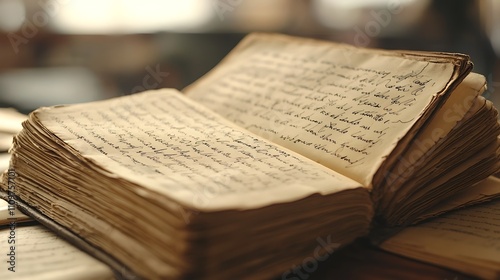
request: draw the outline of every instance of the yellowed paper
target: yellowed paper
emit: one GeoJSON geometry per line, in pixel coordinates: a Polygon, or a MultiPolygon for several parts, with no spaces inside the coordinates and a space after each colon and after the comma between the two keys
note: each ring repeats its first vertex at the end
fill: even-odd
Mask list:
{"type": "Polygon", "coordinates": [[[426,60],[414,60],[397,56],[323,43],[277,38],[264,36],[261,40],[258,36],[241,47],[212,72],[186,91],[189,97],[208,107],[238,125],[283,146],[302,154],[367,186],[385,158],[419,118],[435,97],[446,87],[452,76],[454,67],[453,63],[433,62],[426,60]]]}
{"type": "MultiPolygon", "coordinates": [[[[392,189],[397,189],[401,184],[405,183],[405,176],[413,174],[415,169],[428,162],[427,158],[438,148],[439,141],[446,137],[464,117],[468,113],[471,118],[469,110],[473,109],[474,102],[483,103],[481,99],[477,100],[478,96],[484,91],[486,82],[484,76],[474,73],[470,73],[464,80],[453,92],[439,111],[435,115],[429,124],[412,142],[408,149],[408,152],[401,156],[392,171],[387,183],[392,189]]],[[[471,112],[476,114],[479,108],[471,112]]]]}
{"type": "Polygon", "coordinates": [[[428,211],[428,214],[424,215],[418,219],[418,221],[427,219],[436,216],[440,215],[455,209],[462,208],[468,205],[472,205],[485,202],[493,199],[494,198],[500,198],[500,178],[490,176],[485,180],[461,192],[455,194],[433,208],[428,211]]]}
{"type": "Polygon", "coordinates": [[[49,280],[86,279],[114,279],[113,272],[107,266],[86,254],[57,236],[41,225],[34,225],[30,226],[18,226],[13,229],[7,228],[0,230],[0,234],[2,241],[0,244],[1,263],[0,268],[0,279],[45,279],[49,280]]]}
{"type": "Polygon", "coordinates": [[[500,199],[490,202],[456,211],[416,226],[409,227],[380,245],[383,249],[410,257],[448,267],[466,273],[489,279],[498,279],[500,275],[500,199]]]}
{"type": "MultiPolygon", "coordinates": [[[[83,155],[108,171],[110,176],[122,177],[146,188],[173,198],[188,206],[206,210],[225,209],[241,209],[259,207],[273,203],[291,201],[316,193],[327,194],[358,187],[359,184],[303,157],[273,144],[234,126],[217,115],[187,99],[174,90],[161,90],[102,102],[41,110],[36,115],[40,122],[56,135],[83,155]]],[[[139,195],[151,195],[138,188],[139,195]]]]}

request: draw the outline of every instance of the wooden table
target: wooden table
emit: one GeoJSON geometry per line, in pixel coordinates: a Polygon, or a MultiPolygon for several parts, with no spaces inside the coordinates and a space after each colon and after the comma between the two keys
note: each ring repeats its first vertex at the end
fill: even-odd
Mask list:
{"type": "Polygon", "coordinates": [[[285,277],[275,279],[302,280],[306,279],[310,280],[355,279],[386,280],[391,279],[420,280],[424,279],[449,280],[467,280],[478,279],[451,270],[428,264],[384,251],[371,245],[365,240],[358,240],[358,241],[334,253],[326,260],[319,263],[317,270],[309,274],[304,274],[300,276],[296,274],[285,277]]]}

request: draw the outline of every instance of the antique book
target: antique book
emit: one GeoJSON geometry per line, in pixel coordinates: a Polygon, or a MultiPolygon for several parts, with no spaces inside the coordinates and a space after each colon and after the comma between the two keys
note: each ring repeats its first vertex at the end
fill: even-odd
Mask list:
{"type": "Polygon", "coordinates": [[[394,228],[403,227],[451,210],[498,197],[500,191],[491,193],[486,198],[478,192],[477,184],[499,170],[499,134],[498,111],[481,94],[485,89],[485,77],[474,73],[468,56],[461,54],[376,50],[283,35],[255,33],[248,36],[216,67],[181,93],[173,89],[155,90],[98,102],[38,109],[31,114],[14,140],[9,172],[5,173],[2,181],[3,197],[33,217],[89,251],[98,252],[126,277],[181,279],[257,279],[279,277],[292,280],[295,274],[313,272],[318,262],[358,237],[365,236],[374,228],[394,228]],[[459,203],[451,203],[457,195],[463,199],[459,203]]]}
{"type": "MultiPolygon", "coordinates": [[[[20,212],[14,201],[0,200],[0,237],[3,241],[0,245],[1,258],[0,279],[59,279],[63,280],[70,279],[115,279],[115,274],[110,267],[90,256],[64,240],[58,234],[35,222],[28,216],[20,212]]],[[[26,120],[26,116],[12,109],[0,108],[0,155],[0,171],[8,170],[9,154],[2,152],[8,150],[12,143],[12,137],[22,129],[21,123],[26,120]]],[[[8,176],[8,171],[4,174],[8,176]]]]}

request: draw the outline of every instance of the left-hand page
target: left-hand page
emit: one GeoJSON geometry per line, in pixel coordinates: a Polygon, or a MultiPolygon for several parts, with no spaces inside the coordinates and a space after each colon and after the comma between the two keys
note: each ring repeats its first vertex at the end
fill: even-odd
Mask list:
{"type": "Polygon", "coordinates": [[[361,187],[358,183],[299,155],[260,138],[235,126],[216,114],[184,97],[176,90],[158,90],[95,103],[41,109],[32,114],[29,122],[37,123],[74,149],[73,154],[80,155],[102,167],[101,172],[133,182],[145,189],[136,191],[141,195],[162,194],[175,200],[186,206],[201,210],[212,211],[224,209],[249,209],[282,202],[289,202],[318,193],[324,195],[361,187]],[[207,193],[211,198],[200,204],[200,197],[207,193]]]}

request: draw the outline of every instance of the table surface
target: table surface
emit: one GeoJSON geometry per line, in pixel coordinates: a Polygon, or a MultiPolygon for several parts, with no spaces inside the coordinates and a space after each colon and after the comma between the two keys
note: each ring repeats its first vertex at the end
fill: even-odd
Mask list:
{"type": "Polygon", "coordinates": [[[276,279],[302,280],[306,279],[310,280],[335,279],[360,279],[381,280],[394,279],[417,280],[427,279],[446,280],[471,280],[476,278],[448,269],[425,263],[384,251],[371,245],[365,240],[359,240],[354,243],[336,252],[326,260],[319,263],[317,270],[309,274],[295,275],[290,275],[276,279]]]}

